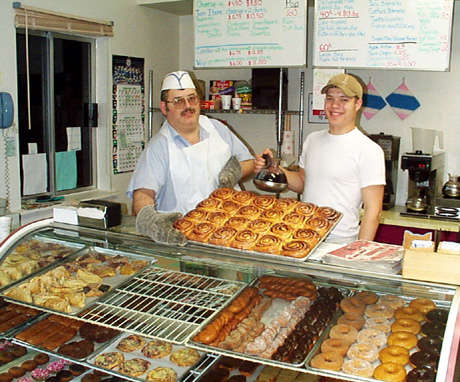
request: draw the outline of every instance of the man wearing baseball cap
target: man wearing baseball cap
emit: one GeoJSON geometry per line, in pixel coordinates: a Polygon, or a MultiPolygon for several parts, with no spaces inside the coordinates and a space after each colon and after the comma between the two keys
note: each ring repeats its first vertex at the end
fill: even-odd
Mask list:
{"type": "Polygon", "coordinates": [[[186,243],[185,237],[171,226],[174,221],[193,208],[202,200],[208,197],[213,190],[219,187],[234,187],[240,180],[253,172],[254,160],[246,146],[221,122],[200,115],[200,100],[189,72],[177,71],[166,75],[162,81],[160,109],[166,120],[159,131],[151,140],[139,159],[127,192],[133,200],[133,213],[137,215],[136,225],[139,232],[159,242],[182,245],[186,243]]]}
{"type": "MultiPolygon", "coordinates": [[[[298,172],[283,170],[288,180],[288,188],[303,195],[301,200],[323,206],[329,206],[343,213],[342,218],[326,240],[337,243],[347,243],[358,239],[373,240],[379,224],[385,181],[385,167],[383,151],[378,145],[362,133],[356,126],[357,114],[362,105],[363,88],[357,78],[349,74],[340,74],[332,77],[320,92],[325,95],[325,110],[329,125],[328,129],[310,133],[304,142],[298,172]],[[364,214],[360,222],[360,208],[364,207],[364,214]]],[[[266,165],[262,156],[256,156],[255,172],[259,171],[266,165]]],[[[263,152],[271,154],[268,149],[263,152]]]]}

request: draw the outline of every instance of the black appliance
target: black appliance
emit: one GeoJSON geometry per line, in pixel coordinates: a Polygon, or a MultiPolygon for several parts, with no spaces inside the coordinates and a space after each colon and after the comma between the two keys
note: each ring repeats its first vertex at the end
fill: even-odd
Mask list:
{"type": "MultiPolygon", "coordinates": [[[[280,73],[280,68],[260,68],[256,69],[252,69],[252,109],[262,109],[269,110],[273,109],[278,110],[279,106],[280,73]]],[[[282,110],[287,110],[287,86],[288,82],[287,75],[287,69],[283,69],[282,82],[282,110]]]]}

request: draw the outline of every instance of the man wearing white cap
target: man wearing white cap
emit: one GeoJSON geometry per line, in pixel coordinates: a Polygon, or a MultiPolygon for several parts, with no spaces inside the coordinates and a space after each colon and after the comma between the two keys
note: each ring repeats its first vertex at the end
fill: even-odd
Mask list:
{"type": "Polygon", "coordinates": [[[200,115],[200,101],[194,84],[189,74],[183,71],[168,73],[162,82],[160,110],[166,118],[158,134],[153,137],[139,159],[127,192],[133,200],[133,213],[137,215],[136,224],[138,231],[156,241],[172,244],[185,244],[186,240],[183,234],[173,228],[172,223],[183,214],[194,208],[198,202],[208,197],[213,190],[219,187],[234,187],[239,180],[253,173],[254,160],[246,146],[221,122],[200,115]]]}
{"type": "MultiPolygon", "coordinates": [[[[321,91],[325,96],[325,110],[329,125],[329,129],[314,132],[308,135],[304,142],[298,172],[283,170],[287,177],[289,189],[302,194],[302,200],[322,206],[329,206],[343,213],[343,217],[326,240],[338,243],[347,243],[358,239],[373,240],[379,224],[385,181],[385,167],[383,151],[377,144],[360,132],[356,125],[357,114],[362,105],[363,88],[360,83],[354,76],[347,74],[339,74],[331,78],[321,91]],[[363,205],[364,213],[360,223],[360,209],[363,205]]],[[[255,171],[260,171],[266,163],[262,156],[257,156],[255,171]]],[[[269,149],[263,152],[271,155],[269,149]]]]}

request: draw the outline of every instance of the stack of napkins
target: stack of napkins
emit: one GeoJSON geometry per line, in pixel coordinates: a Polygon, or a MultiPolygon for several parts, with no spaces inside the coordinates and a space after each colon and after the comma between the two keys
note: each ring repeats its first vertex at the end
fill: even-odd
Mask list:
{"type": "Polygon", "coordinates": [[[322,257],[322,261],[325,263],[342,266],[382,273],[397,274],[401,272],[401,268],[404,252],[404,248],[401,246],[374,242],[372,241],[359,240],[329,252],[322,257]]]}

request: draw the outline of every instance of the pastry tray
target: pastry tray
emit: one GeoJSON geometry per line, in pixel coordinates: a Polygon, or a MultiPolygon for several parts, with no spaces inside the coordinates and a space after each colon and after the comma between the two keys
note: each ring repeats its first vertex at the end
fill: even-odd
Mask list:
{"type": "Polygon", "coordinates": [[[263,252],[241,249],[230,247],[206,243],[192,240],[188,240],[189,243],[193,243],[195,245],[222,250],[224,250],[232,254],[248,257],[257,257],[265,259],[270,259],[279,261],[296,262],[294,263],[306,261],[309,257],[327,237],[331,231],[332,231],[342,218],[343,214],[340,214],[339,218],[336,220],[330,228],[321,238],[316,244],[309,252],[306,256],[298,258],[283,255],[279,254],[274,254],[263,252]]]}
{"type": "MultiPolygon", "coordinates": [[[[9,256],[13,255],[16,250],[19,246],[33,241],[40,242],[48,244],[53,244],[60,245],[62,250],[72,250],[61,258],[56,259],[55,262],[60,262],[85,247],[85,244],[67,242],[51,238],[47,238],[36,236],[32,236],[22,240],[17,243],[14,247],[10,248],[6,254],[0,258],[0,267],[9,256]]],[[[20,283],[30,276],[37,274],[45,269],[49,269],[54,266],[54,262],[52,262],[44,267],[40,267],[30,273],[19,278],[13,281],[6,285],[0,286],[0,293],[7,289],[11,287],[20,283]]],[[[47,256],[47,251],[40,250],[40,257],[43,257],[47,256]]],[[[48,251],[53,251],[56,249],[48,249],[48,251]]]]}
{"type": "MultiPolygon", "coordinates": [[[[121,340],[129,335],[129,333],[125,333],[114,339],[105,347],[90,358],[87,359],[87,362],[96,369],[102,370],[115,375],[134,381],[146,381],[146,377],[149,371],[150,371],[157,367],[169,367],[176,371],[178,380],[180,380],[191,369],[200,362],[204,355],[205,354],[199,351],[200,357],[194,365],[181,367],[175,364],[169,360],[169,357],[172,352],[185,346],[172,344],[172,351],[164,357],[156,359],[145,357],[141,350],[130,352],[123,352],[117,349],[116,347],[121,340]],[[129,376],[120,372],[120,371],[113,369],[109,370],[95,365],[94,362],[96,357],[101,354],[110,352],[118,352],[123,353],[125,360],[129,360],[135,358],[140,358],[149,361],[150,365],[147,371],[142,376],[136,377],[129,376]]],[[[147,344],[151,339],[143,337],[147,344]]]]}
{"type": "Polygon", "coordinates": [[[192,275],[182,272],[166,270],[155,267],[149,267],[142,271],[126,283],[116,289],[79,315],[80,319],[153,338],[163,339],[178,344],[183,344],[195,329],[209,317],[213,315],[247,284],[239,281],[230,281],[203,275],[192,275]]]}
{"type": "Polygon", "coordinates": [[[16,335],[20,333],[50,316],[50,314],[46,314],[46,316],[38,318],[21,327],[11,334],[12,339],[16,343],[38,351],[59,357],[74,360],[77,362],[81,362],[91,357],[105,347],[114,339],[120,336],[120,333],[116,335],[112,338],[110,340],[99,343],[99,342],[92,341],[94,345],[94,350],[89,355],[82,358],[76,358],[58,353],[57,351],[59,347],[65,344],[76,341],[80,341],[84,339],[79,334],[79,330],[75,336],[58,347],[52,350],[47,349],[38,345],[33,345],[21,339],[15,338],[16,335]]]}
{"type": "MultiPolygon", "coordinates": [[[[47,307],[27,302],[4,295],[13,287],[3,290],[1,294],[5,300],[14,302],[18,304],[27,306],[52,313],[64,315],[68,314],[73,315],[77,315],[98,300],[109,293],[122,284],[133,278],[138,273],[142,271],[141,270],[130,275],[122,275],[118,273],[112,277],[104,277],[102,284],[110,286],[110,289],[105,292],[100,296],[94,297],[86,297],[84,306],[80,308],[71,306],[72,312],[68,313],[47,307]]],[[[19,286],[54,269],[65,264],[78,259],[80,257],[89,254],[104,254],[110,256],[122,256],[127,258],[130,260],[145,260],[147,263],[146,267],[156,262],[156,259],[149,257],[116,250],[104,249],[97,247],[86,247],[85,249],[71,255],[61,261],[55,263],[50,267],[45,267],[40,271],[30,275],[14,286],[15,287],[19,286]]],[[[103,265],[106,263],[102,263],[98,265],[103,265]]]]}
{"type": "MultiPolygon", "coordinates": [[[[314,374],[335,378],[347,380],[350,379],[361,381],[377,381],[376,379],[358,376],[346,373],[342,371],[335,371],[316,368],[309,365],[314,356],[321,352],[321,346],[324,341],[329,338],[329,332],[334,325],[336,324],[338,319],[343,313],[339,310],[340,315],[336,315],[335,320],[333,320],[323,332],[321,336],[311,349],[305,361],[305,368],[314,374]]],[[[401,295],[400,297],[406,301],[406,307],[411,299],[406,296],[401,295]]],[[[437,308],[445,308],[444,304],[435,301],[437,308]]],[[[419,350],[416,345],[408,352],[411,354],[419,350]]],[[[375,367],[374,368],[382,363],[378,359],[371,364],[375,367]]],[[[409,372],[412,368],[409,363],[405,365],[406,372],[409,372]]],[[[417,335],[417,339],[423,338],[421,332],[417,335]]],[[[395,322],[395,318],[394,317],[389,320],[391,324],[395,322]]],[[[389,345],[386,344],[377,350],[379,351],[389,345]]],[[[391,331],[386,333],[387,337],[391,334],[391,331]]],[[[344,361],[350,359],[345,355],[344,361]]],[[[385,294],[376,293],[379,297],[385,294]]]]}
{"type": "MultiPolygon", "coordinates": [[[[29,318],[20,323],[15,325],[4,331],[0,333],[0,335],[8,338],[13,335],[12,334],[17,332],[17,330],[34,321],[40,317],[41,317],[46,313],[39,311],[37,311],[37,315],[29,317],[29,318]]],[[[13,303],[8,303],[14,305],[16,305],[13,303]]],[[[2,309],[5,307],[1,307],[0,309],[2,309]]],[[[23,306],[22,304],[21,307],[23,306]]]]}

